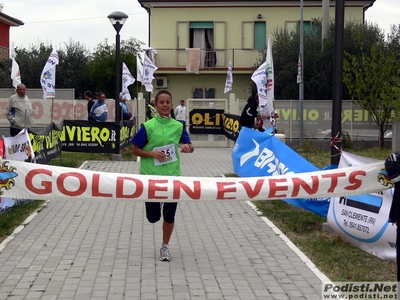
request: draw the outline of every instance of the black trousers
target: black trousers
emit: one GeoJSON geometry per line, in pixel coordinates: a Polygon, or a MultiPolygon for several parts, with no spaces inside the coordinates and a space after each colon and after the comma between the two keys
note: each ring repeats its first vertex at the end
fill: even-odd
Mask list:
{"type": "Polygon", "coordinates": [[[13,137],[17,135],[22,129],[21,129],[14,127],[10,127],[10,136],[13,137]]]}
{"type": "Polygon", "coordinates": [[[177,207],[177,202],[166,202],[162,204],[161,202],[145,202],[146,212],[146,216],[149,222],[151,223],[155,223],[161,219],[161,209],[163,216],[164,220],[168,223],[174,223],[175,219],[175,215],[177,207]]]}

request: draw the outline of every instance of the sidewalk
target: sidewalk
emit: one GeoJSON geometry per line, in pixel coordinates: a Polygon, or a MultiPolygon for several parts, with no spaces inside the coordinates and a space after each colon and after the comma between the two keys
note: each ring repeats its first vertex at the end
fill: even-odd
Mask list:
{"type": "MultiPolygon", "coordinates": [[[[77,200],[61,201],[54,200],[49,202],[5,248],[0,255],[0,299],[97,299],[168,300],[210,300],[321,299],[321,281],[325,277],[309,268],[316,267],[300,258],[302,254],[288,246],[246,201],[203,202],[179,202],[176,218],[176,227],[170,242],[171,262],[159,262],[162,229],[162,221],[152,225],[145,219],[144,202],[106,200],[82,201],[77,200]]],[[[230,148],[197,148],[193,154],[182,154],[182,176],[202,176],[213,177],[233,172],[230,148]]],[[[82,165],[84,169],[108,172],[138,173],[139,162],[90,161],[82,165]]]]}

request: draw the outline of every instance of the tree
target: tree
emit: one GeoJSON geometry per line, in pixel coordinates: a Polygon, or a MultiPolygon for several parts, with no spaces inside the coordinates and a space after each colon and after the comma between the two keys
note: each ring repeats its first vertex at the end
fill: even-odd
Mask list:
{"type": "Polygon", "coordinates": [[[41,89],[40,78],[41,73],[51,53],[52,47],[48,45],[41,44],[38,46],[32,46],[28,49],[22,48],[23,49],[17,48],[15,50],[15,58],[19,65],[21,76],[22,82],[29,88],[37,88],[41,89]]]}
{"type": "MultiPolygon", "coordinates": [[[[115,51],[116,47],[115,44],[109,46],[107,39],[99,44],[95,50],[89,63],[89,77],[91,82],[94,83],[94,91],[98,92],[102,91],[108,96],[114,97],[115,89],[115,51]]],[[[133,38],[121,42],[120,63],[124,62],[131,71],[136,70],[136,55],[142,47],[143,43],[133,38]]],[[[132,84],[129,88],[131,94],[136,92],[136,87],[132,84]]]]}
{"type": "Polygon", "coordinates": [[[75,88],[75,98],[83,98],[83,93],[92,87],[89,77],[88,63],[89,63],[91,57],[90,52],[83,44],[70,40],[69,43],[64,43],[64,47],[58,52],[60,62],[56,71],[56,83],[58,88],[75,88]]]}
{"type": "MultiPolygon", "coordinates": [[[[334,22],[331,22],[328,36],[322,43],[321,38],[321,21],[315,18],[312,22],[312,30],[304,33],[304,39],[304,99],[311,100],[328,100],[332,99],[333,89],[334,34],[334,22]]],[[[298,99],[299,95],[299,88],[296,80],[297,74],[297,66],[299,57],[300,39],[300,34],[299,25],[297,28],[291,31],[280,29],[276,29],[273,34],[273,49],[275,85],[275,98],[281,100],[298,99]]],[[[344,32],[344,50],[349,53],[360,56],[360,47],[362,46],[366,49],[370,48],[371,44],[381,37],[381,31],[378,26],[369,26],[365,28],[363,24],[352,22],[346,22],[344,32]],[[355,43],[352,37],[358,32],[364,31],[360,43],[355,43]]],[[[349,92],[345,86],[342,99],[351,99],[349,92]]],[[[266,50],[264,49],[263,54],[257,66],[265,61],[266,50]]]]}
{"type": "Polygon", "coordinates": [[[399,43],[400,35],[398,31],[392,29],[386,41],[384,36],[381,32],[376,40],[369,45],[364,46],[365,34],[369,32],[368,27],[373,26],[367,24],[362,31],[357,32],[353,37],[353,43],[358,45],[362,55],[355,55],[345,51],[344,67],[344,82],[350,93],[352,100],[357,102],[362,108],[369,112],[373,119],[379,127],[379,144],[380,148],[384,148],[384,134],[388,127],[389,123],[400,107],[399,101],[400,97],[400,54],[399,43]]]}

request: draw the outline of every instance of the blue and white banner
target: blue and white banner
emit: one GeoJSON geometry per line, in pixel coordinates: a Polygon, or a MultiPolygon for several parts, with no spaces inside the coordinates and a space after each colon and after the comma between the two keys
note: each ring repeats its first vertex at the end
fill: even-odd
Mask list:
{"type": "MultiPolygon", "coordinates": [[[[319,169],[271,134],[272,129],[262,132],[242,127],[232,153],[232,160],[235,173],[242,177],[273,176],[295,174],[308,172],[319,171],[319,169]]],[[[284,201],[299,207],[313,212],[326,218],[329,207],[329,198],[308,198],[306,199],[292,199],[284,201]]]]}
{"type": "Polygon", "coordinates": [[[129,92],[128,86],[134,83],[135,81],[135,79],[131,74],[128,68],[124,62],[123,61],[122,74],[122,99],[124,99],[131,100],[131,96],[129,92]]]}
{"type": "Polygon", "coordinates": [[[231,61],[230,59],[229,63],[227,75],[226,80],[224,91],[224,94],[232,90],[233,82],[232,65],[231,61]]]}
{"type": "Polygon", "coordinates": [[[144,66],[143,72],[142,83],[144,85],[147,92],[153,92],[153,87],[152,82],[154,78],[153,73],[158,69],[153,63],[147,55],[145,55],[144,66]]]}
{"type": "Polygon", "coordinates": [[[55,84],[56,70],[56,66],[59,62],[59,58],[56,50],[54,48],[45,65],[41,74],[40,81],[43,91],[43,97],[45,100],[49,98],[55,98],[55,84]]]}
{"type": "MultiPolygon", "coordinates": [[[[348,241],[367,252],[384,259],[396,260],[396,226],[388,222],[388,218],[391,205],[394,188],[379,191],[379,192],[360,195],[336,197],[331,197],[331,203],[328,214],[328,222],[330,227],[344,239],[348,241]]],[[[343,152],[340,159],[339,168],[369,164],[378,161],[370,158],[367,158],[344,152],[343,152]]],[[[392,186],[391,182],[387,180],[383,173],[379,179],[383,185],[392,186]]]]}

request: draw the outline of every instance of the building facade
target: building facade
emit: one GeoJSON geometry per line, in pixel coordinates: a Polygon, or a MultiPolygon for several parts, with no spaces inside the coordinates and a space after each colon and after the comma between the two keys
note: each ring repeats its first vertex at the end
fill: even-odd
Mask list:
{"type": "MultiPolygon", "coordinates": [[[[155,79],[153,83],[155,93],[162,88],[168,88],[174,96],[175,102],[180,99],[199,98],[208,99],[229,97],[224,94],[224,89],[229,61],[233,69],[233,88],[231,92],[241,99],[247,98],[251,92],[251,76],[261,58],[260,50],[266,47],[268,37],[277,29],[284,29],[291,30],[299,24],[301,12],[299,0],[229,1],[203,1],[137,0],[147,10],[149,17],[149,46],[157,51],[154,60],[158,69],[155,73],[155,79]]],[[[372,6],[375,0],[345,0],[345,21],[364,22],[365,10],[372,6]]],[[[303,11],[304,29],[309,30],[313,28],[312,19],[322,19],[322,0],[316,1],[304,0],[303,11]]],[[[332,21],[335,16],[334,1],[329,1],[329,16],[332,21]]]]}

